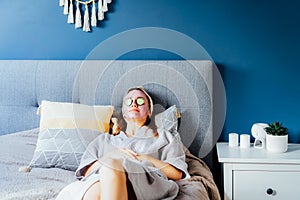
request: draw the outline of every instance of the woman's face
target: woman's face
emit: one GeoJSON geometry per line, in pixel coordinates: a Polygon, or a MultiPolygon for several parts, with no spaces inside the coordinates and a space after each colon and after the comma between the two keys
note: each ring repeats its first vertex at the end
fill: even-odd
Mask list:
{"type": "Polygon", "coordinates": [[[124,118],[127,122],[130,121],[135,121],[143,124],[146,122],[147,118],[150,114],[149,105],[149,103],[146,96],[142,91],[138,90],[132,90],[124,97],[123,102],[122,110],[124,118]]]}

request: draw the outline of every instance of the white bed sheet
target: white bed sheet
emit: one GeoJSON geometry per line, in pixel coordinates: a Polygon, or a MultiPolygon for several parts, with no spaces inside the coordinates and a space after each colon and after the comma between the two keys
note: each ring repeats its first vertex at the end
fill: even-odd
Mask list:
{"type": "Polygon", "coordinates": [[[60,190],[69,183],[76,180],[73,172],[56,168],[33,168],[30,173],[23,172],[19,172],[19,167],[27,166],[31,160],[34,152],[38,134],[38,129],[30,130],[16,133],[0,136],[0,170],[2,173],[0,180],[0,200],[23,200],[54,199],[60,190]]]}

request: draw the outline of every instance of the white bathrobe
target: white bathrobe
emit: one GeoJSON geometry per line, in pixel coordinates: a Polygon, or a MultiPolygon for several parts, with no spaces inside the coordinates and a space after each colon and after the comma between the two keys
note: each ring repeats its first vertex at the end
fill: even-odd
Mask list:
{"type": "MultiPolygon", "coordinates": [[[[187,171],[187,165],[185,161],[185,154],[181,140],[178,132],[171,132],[161,129],[157,129],[158,137],[153,137],[152,131],[141,131],[137,133],[132,137],[127,137],[125,133],[123,132],[115,136],[108,134],[101,134],[93,141],[89,145],[82,158],[81,163],[75,173],[79,181],[71,184],[62,190],[60,194],[58,195],[57,200],[68,199],[73,198],[69,196],[74,194],[74,199],[81,199],[88,188],[97,181],[101,181],[98,173],[99,169],[90,174],[86,177],[82,176],[88,166],[92,163],[98,160],[106,154],[117,148],[128,148],[140,154],[146,154],[170,164],[183,172],[185,178],[191,177],[190,176],[187,171]]],[[[156,168],[148,161],[140,161],[124,157],[123,162],[123,167],[127,173],[128,178],[132,185],[137,199],[153,200],[164,199],[173,199],[178,195],[179,188],[176,182],[168,179],[160,170],[156,168]]]]}

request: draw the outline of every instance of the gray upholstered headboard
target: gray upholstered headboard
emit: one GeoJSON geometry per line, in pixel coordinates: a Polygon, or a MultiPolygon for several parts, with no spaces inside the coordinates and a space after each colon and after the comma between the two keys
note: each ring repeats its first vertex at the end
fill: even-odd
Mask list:
{"type": "Polygon", "coordinates": [[[101,60],[93,61],[49,60],[2,60],[0,63],[0,135],[28,129],[34,128],[39,126],[39,116],[35,114],[42,100],[88,104],[114,105],[120,111],[121,100],[128,87],[142,85],[147,89],[154,99],[154,103],[158,109],[162,106],[166,107],[176,104],[181,113],[181,118],[179,130],[184,143],[192,152],[200,157],[204,157],[208,153],[207,151],[213,143],[213,101],[213,74],[214,64],[210,61],[133,61],[127,60],[109,61],[101,60]]]}

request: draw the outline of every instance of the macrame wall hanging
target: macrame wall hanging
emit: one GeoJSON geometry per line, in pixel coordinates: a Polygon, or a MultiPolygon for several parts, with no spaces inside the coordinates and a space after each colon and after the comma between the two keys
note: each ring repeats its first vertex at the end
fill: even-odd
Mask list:
{"type": "Polygon", "coordinates": [[[70,24],[75,24],[75,28],[81,28],[86,32],[90,32],[91,30],[91,26],[96,27],[97,25],[97,20],[102,21],[104,18],[104,13],[109,10],[108,9],[108,4],[112,2],[112,0],[86,0],[88,1],[80,0],[59,0],[59,5],[64,7],[63,13],[68,16],[67,22],[70,24]],[[82,22],[82,16],[81,12],[84,12],[83,19],[83,25],[82,22]],[[90,16],[89,12],[91,8],[91,14],[90,16]],[[84,9],[80,8],[84,6],[84,9]],[[90,17],[91,15],[91,19],[90,21],[90,17]],[[76,4],[75,6],[73,5],[76,4]]]}

